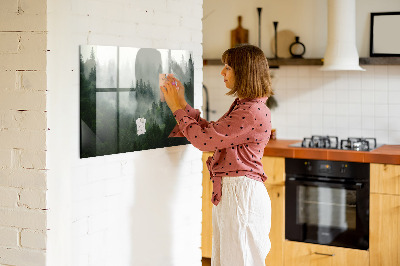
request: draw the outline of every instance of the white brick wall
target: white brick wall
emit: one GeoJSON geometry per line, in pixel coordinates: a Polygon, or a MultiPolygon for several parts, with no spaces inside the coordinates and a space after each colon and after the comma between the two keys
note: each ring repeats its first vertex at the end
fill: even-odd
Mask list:
{"type": "Polygon", "coordinates": [[[60,266],[81,265],[127,265],[201,265],[201,160],[201,152],[189,146],[175,147],[85,159],[79,159],[79,60],[78,47],[83,44],[192,50],[195,64],[195,106],[201,106],[202,62],[202,0],[153,0],[143,1],[121,0],[57,0],[48,2],[48,69],[47,76],[48,98],[48,124],[47,145],[48,191],[47,196],[48,214],[47,264],[60,266]]]}
{"type": "Polygon", "coordinates": [[[46,125],[46,44],[47,40],[46,27],[46,0],[32,2],[4,0],[0,4],[0,132],[0,265],[45,265],[47,217],[46,206],[46,125]]]}

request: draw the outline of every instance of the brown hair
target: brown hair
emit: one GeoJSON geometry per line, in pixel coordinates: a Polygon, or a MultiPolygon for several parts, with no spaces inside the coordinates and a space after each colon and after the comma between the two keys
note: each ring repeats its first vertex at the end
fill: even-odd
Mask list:
{"type": "Polygon", "coordinates": [[[223,63],[228,65],[234,70],[235,80],[234,88],[229,91],[226,95],[233,95],[240,98],[250,98],[252,99],[262,97],[268,97],[273,95],[269,70],[268,62],[262,50],[255,46],[245,44],[247,45],[242,45],[226,50],[222,55],[221,59],[223,63]]]}

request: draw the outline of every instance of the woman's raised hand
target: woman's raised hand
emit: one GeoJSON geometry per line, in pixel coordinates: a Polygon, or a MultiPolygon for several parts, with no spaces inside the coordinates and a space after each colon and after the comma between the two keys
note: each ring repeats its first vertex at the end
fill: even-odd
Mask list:
{"type": "Polygon", "coordinates": [[[167,77],[167,79],[164,85],[165,86],[160,86],[161,89],[164,95],[166,103],[173,113],[177,110],[185,108],[186,104],[186,102],[184,96],[184,88],[180,81],[178,79],[170,77],[167,77]]]}
{"type": "Polygon", "coordinates": [[[185,99],[185,89],[181,82],[177,79],[175,77],[171,77],[171,80],[174,81],[175,81],[175,83],[179,89],[178,92],[179,101],[182,108],[185,108],[187,104],[187,103],[185,99]]]}

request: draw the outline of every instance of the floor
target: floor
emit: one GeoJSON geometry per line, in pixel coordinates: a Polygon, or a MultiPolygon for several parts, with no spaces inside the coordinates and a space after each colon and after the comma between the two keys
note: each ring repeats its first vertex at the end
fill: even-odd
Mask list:
{"type": "Polygon", "coordinates": [[[202,266],[211,266],[211,259],[209,258],[204,258],[203,256],[202,261],[202,266]]]}

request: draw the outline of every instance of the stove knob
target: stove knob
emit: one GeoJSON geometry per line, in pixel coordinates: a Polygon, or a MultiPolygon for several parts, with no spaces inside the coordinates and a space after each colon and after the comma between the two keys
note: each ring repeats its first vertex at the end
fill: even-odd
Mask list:
{"type": "Polygon", "coordinates": [[[305,164],[306,166],[306,170],[310,172],[312,169],[311,163],[310,162],[306,162],[305,164]]]}
{"type": "Polygon", "coordinates": [[[340,171],[341,174],[344,174],[345,173],[347,168],[347,164],[342,164],[340,171]]]}

